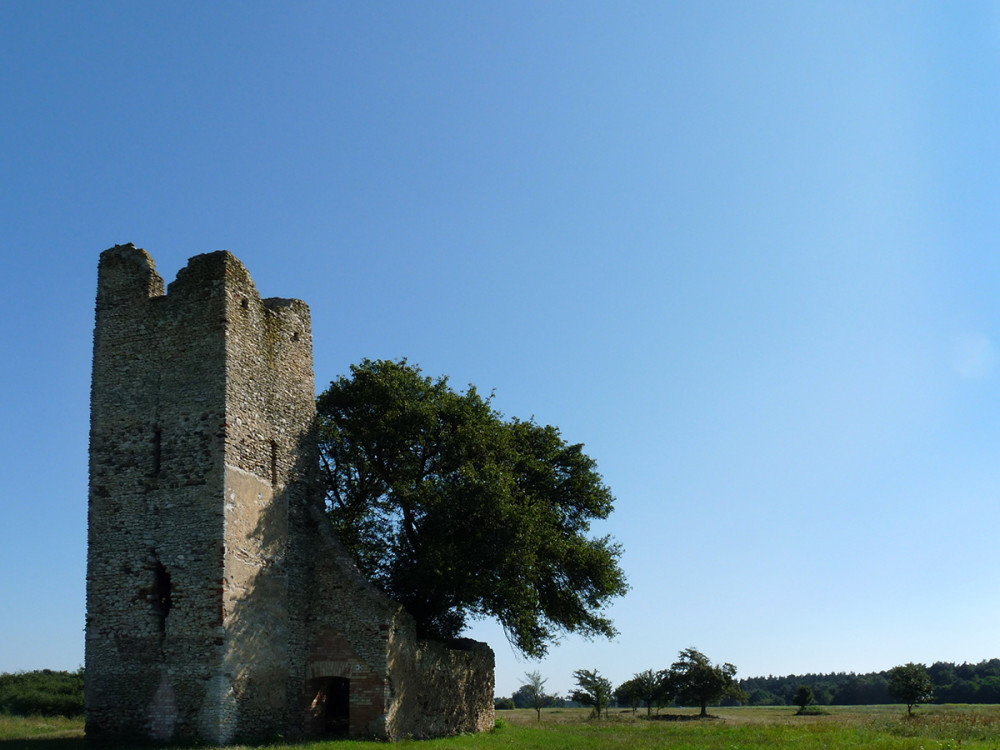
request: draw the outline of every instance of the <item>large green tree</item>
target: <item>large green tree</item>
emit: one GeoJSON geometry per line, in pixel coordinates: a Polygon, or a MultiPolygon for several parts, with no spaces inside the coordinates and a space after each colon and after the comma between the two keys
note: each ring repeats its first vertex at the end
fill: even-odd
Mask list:
{"type": "Polygon", "coordinates": [[[453,391],[445,378],[432,379],[405,361],[364,361],[335,381],[318,399],[320,449],[328,493],[328,514],[342,542],[353,555],[361,571],[414,616],[422,635],[446,639],[458,637],[470,618],[495,617],[515,647],[528,656],[539,657],[562,631],[609,638],[617,632],[602,610],[609,600],[628,590],[619,562],[622,548],[609,537],[589,537],[590,522],[609,517],[614,498],[581,446],[566,443],[556,428],[529,421],[505,420],[472,385],[464,392],[453,391]]]}
{"type": "Polygon", "coordinates": [[[700,716],[707,716],[707,705],[716,703],[722,698],[727,696],[740,700],[745,700],[746,696],[735,681],[736,667],[729,663],[713,666],[706,655],[694,648],[687,648],[680,652],[678,660],[672,664],[667,673],[667,681],[680,702],[685,705],[700,705],[700,716]]]}

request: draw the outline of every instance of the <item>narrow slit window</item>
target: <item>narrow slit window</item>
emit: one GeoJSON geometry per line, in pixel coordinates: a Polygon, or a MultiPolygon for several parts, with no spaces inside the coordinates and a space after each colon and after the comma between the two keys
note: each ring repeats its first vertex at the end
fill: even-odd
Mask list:
{"type": "Polygon", "coordinates": [[[273,439],[270,443],[270,472],[271,484],[276,487],[278,483],[278,479],[277,444],[273,439]]]}
{"type": "Polygon", "coordinates": [[[162,450],[162,430],[158,427],[154,427],[153,438],[152,474],[153,478],[159,476],[161,470],[162,450]]]}
{"type": "Polygon", "coordinates": [[[152,611],[157,620],[160,633],[166,633],[166,620],[172,605],[171,588],[171,578],[169,573],[158,559],[153,569],[153,588],[151,598],[152,611]]]}

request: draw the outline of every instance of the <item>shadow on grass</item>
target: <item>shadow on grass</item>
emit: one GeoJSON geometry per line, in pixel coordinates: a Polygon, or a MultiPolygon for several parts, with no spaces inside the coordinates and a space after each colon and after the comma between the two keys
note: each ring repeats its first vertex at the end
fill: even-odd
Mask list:
{"type": "Polygon", "coordinates": [[[795,712],[794,716],[821,716],[830,715],[830,711],[819,707],[809,706],[795,712]]]}
{"type": "MultiPolygon", "coordinates": [[[[146,740],[95,741],[91,742],[79,734],[72,736],[42,736],[35,738],[0,739],[0,750],[225,750],[217,746],[197,741],[176,741],[167,744],[146,740]]],[[[315,738],[292,741],[282,739],[276,743],[272,741],[262,741],[249,744],[242,743],[232,746],[234,750],[264,750],[270,748],[290,750],[299,746],[306,748],[315,748],[320,745],[338,749],[344,743],[356,744],[360,749],[366,742],[358,740],[328,737],[320,739],[315,738]]]]}
{"type": "Polygon", "coordinates": [[[646,717],[642,717],[642,720],[651,721],[681,722],[709,720],[718,720],[720,717],[710,714],[703,716],[695,714],[657,714],[646,717]]]}
{"type": "Polygon", "coordinates": [[[88,744],[84,737],[77,736],[71,737],[49,737],[9,739],[0,739],[0,750],[82,750],[86,748],[94,750],[95,746],[88,744]]]}

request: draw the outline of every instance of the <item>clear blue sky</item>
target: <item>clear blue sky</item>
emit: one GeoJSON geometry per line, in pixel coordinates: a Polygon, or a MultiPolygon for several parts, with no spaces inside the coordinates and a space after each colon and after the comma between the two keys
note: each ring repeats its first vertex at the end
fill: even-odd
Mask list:
{"type": "Polygon", "coordinates": [[[517,660],[497,629],[485,624],[472,631],[497,650],[497,693],[508,694],[535,668],[556,692],[569,691],[575,668],[597,668],[617,683],[639,670],[665,667],[688,645],[738,666],[740,675],[881,670],[906,661],[976,661],[999,656],[1000,481],[1000,4],[973,2],[665,2],[93,3],[0,1],[0,219],[4,497],[0,504],[0,671],[76,667],[83,662],[88,406],[96,264],[100,250],[127,241],[148,249],[168,282],[193,254],[228,248],[246,264],[263,295],[299,297],[312,305],[318,388],[363,358],[408,358],[429,373],[494,391],[504,414],[559,425],[568,441],[583,442],[617,496],[615,516],[595,530],[622,541],[632,591],[610,611],[622,634],[611,642],[567,638],[541,663],[517,660]]]}

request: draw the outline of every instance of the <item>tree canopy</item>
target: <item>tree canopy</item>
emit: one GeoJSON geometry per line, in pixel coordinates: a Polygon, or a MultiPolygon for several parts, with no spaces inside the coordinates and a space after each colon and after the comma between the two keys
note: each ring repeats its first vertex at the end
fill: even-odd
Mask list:
{"type": "Polygon", "coordinates": [[[678,660],[672,664],[667,674],[667,681],[680,702],[686,705],[700,705],[700,716],[707,716],[707,704],[718,702],[723,696],[729,696],[739,700],[746,700],[745,695],[735,680],[736,667],[729,663],[713,666],[706,655],[694,648],[687,648],[680,652],[678,660]]]}
{"type": "Polygon", "coordinates": [[[668,702],[672,697],[671,688],[666,677],[666,672],[654,672],[651,668],[636,674],[617,688],[615,693],[616,699],[620,704],[630,706],[634,713],[637,706],[644,703],[647,710],[647,716],[651,715],[653,705],[662,705],[668,702]]]}
{"type": "Polygon", "coordinates": [[[888,675],[889,682],[888,687],[890,695],[907,705],[908,715],[912,715],[912,709],[915,704],[932,700],[934,685],[924,666],[920,664],[908,663],[905,665],[897,666],[889,670],[888,675]]]}
{"type": "Polygon", "coordinates": [[[613,686],[609,679],[604,677],[596,670],[574,670],[573,674],[579,688],[571,693],[570,699],[584,706],[591,706],[598,719],[600,719],[602,712],[607,716],[607,709],[613,694],[613,686]]]}
{"type": "Polygon", "coordinates": [[[588,537],[590,523],[612,513],[614,497],[579,444],[567,444],[557,428],[504,417],[472,386],[460,394],[444,378],[432,379],[405,361],[366,360],[335,381],[318,399],[319,439],[328,497],[328,515],[340,538],[366,576],[411,612],[422,635],[444,639],[457,638],[470,618],[493,617],[502,625],[513,645],[527,656],[540,657],[561,631],[611,638],[616,632],[602,607],[628,589],[619,561],[622,550],[610,537],[588,537]]]}
{"type": "Polygon", "coordinates": [[[814,700],[814,695],[812,689],[806,685],[800,685],[797,690],[792,702],[799,707],[799,713],[803,713],[808,705],[810,705],[814,700]]]}
{"type": "Polygon", "coordinates": [[[634,715],[642,700],[639,687],[634,677],[619,685],[614,691],[614,696],[615,700],[619,706],[626,706],[631,708],[634,715]]]}
{"type": "MultiPolygon", "coordinates": [[[[836,673],[757,677],[746,678],[740,681],[741,687],[748,692],[750,705],[793,705],[797,686],[808,685],[813,691],[816,703],[820,705],[845,705],[886,704],[894,700],[889,691],[888,671],[864,673],[836,673]]],[[[933,662],[925,669],[933,682],[934,703],[1000,703],[1000,659],[993,658],[976,663],[933,662]]]]}

